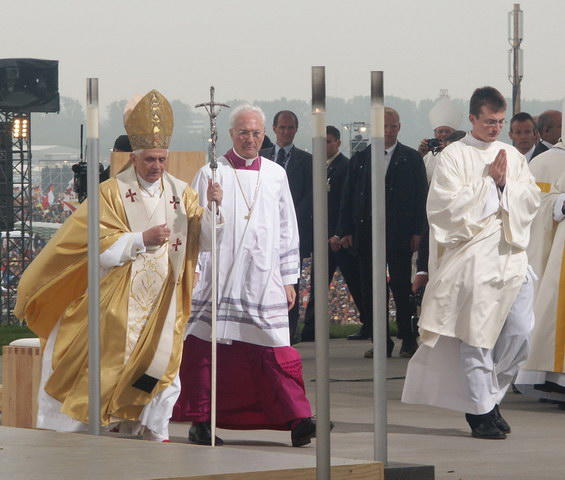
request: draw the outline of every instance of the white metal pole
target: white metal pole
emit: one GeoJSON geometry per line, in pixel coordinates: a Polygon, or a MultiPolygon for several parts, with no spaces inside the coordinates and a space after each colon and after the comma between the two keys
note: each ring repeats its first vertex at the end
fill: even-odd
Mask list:
{"type": "Polygon", "coordinates": [[[386,323],[387,319],[383,319],[386,311],[386,229],[385,182],[386,168],[384,150],[384,104],[383,71],[371,71],[371,201],[372,223],[372,268],[373,310],[373,342],[374,350],[373,361],[374,377],[373,381],[374,409],[374,460],[386,463],[387,459],[386,362],[386,352],[387,344],[386,323]]]}
{"type": "Polygon", "coordinates": [[[313,149],[313,199],[314,241],[313,260],[312,267],[315,271],[313,290],[315,300],[315,341],[316,363],[316,408],[317,416],[316,435],[317,439],[316,450],[317,480],[328,480],[331,474],[330,431],[329,355],[328,289],[328,234],[327,191],[327,172],[325,102],[325,66],[312,66],[312,113],[313,137],[312,141],[313,149]]]}
{"type": "Polygon", "coordinates": [[[99,87],[97,78],[87,78],[87,199],[88,217],[88,353],[88,360],[89,434],[100,435],[100,398],[101,394],[100,381],[100,337],[99,314],[99,278],[100,273],[99,262],[99,105],[99,87]]]}
{"type": "MultiPolygon", "coordinates": [[[[212,306],[211,337],[211,446],[215,447],[216,429],[217,384],[217,286],[218,282],[217,271],[217,259],[216,216],[217,206],[215,201],[212,201],[212,286],[211,298],[212,306]]],[[[213,161],[211,162],[212,174],[212,184],[216,183],[216,176],[217,166],[214,147],[212,154],[213,161]]]]}

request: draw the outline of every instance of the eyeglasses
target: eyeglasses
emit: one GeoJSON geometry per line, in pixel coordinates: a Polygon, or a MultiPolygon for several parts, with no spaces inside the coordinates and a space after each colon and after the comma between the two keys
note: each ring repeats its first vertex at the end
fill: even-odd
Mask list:
{"type": "Polygon", "coordinates": [[[259,139],[264,133],[264,131],[254,130],[240,130],[236,132],[239,137],[242,138],[246,138],[250,136],[251,136],[255,139],[259,139]]]}
{"type": "Polygon", "coordinates": [[[484,120],[483,119],[482,124],[488,127],[494,127],[498,126],[502,127],[507,123],[505,119],[499,120],[490,119],[488,120],[484,120]]]}

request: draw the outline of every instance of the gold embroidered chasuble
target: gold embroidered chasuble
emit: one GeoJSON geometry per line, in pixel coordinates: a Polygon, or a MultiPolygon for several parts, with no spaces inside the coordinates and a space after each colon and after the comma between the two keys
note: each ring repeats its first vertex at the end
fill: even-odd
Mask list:
{"type": "Polygon", "coordinates": [[[529,165],[542,192],[542,200],[541,207],[532,226],[532,237],[528,250],[530,262],[539,278],[534,306],[536,320],[531,341],[531,351],[524,369],[531,370],[565,373],[565,219],[557,223],[554,219],[555,202],[561,202],[565,193],[565,144],[559,142],[553,148],[534,158],[529,165]]]}
{"type": "MultiPolygon", "coordinates": [[[[141,189],[132,167],[100,185],[100,251],[105,252],[123,233],[144,231],[154,225],[166,222],[171,231],[169,242],[156,250],[137,255],[135,260],[112,268],[100,281],[101,392],[101,420],[104,425],[117,418],[136,420],[147,403],[172,382],[179,369],[185,326],[189,316],[193,277],[199,248],[200,222],[203,210],[198,203],[198,195],[183,182],[165,173],[163,177],[163,192],[152,212],[141,198],[141,189]]],[[[87,207],[85,201],[66,222],[26,270],[20,282],[15,313],[44,341],[59,320],[60,324],[52,359],[53,372],[45,387],[47,393],[62,403],[61,411],[79,421],[88,422],[87,253],[87,207]]]]}

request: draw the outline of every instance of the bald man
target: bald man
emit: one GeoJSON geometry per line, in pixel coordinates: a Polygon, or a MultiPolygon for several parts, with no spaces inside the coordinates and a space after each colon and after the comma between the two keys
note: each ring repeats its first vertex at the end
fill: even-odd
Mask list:
{"type": "Polygon", "coordinates": [[[540,114],[537,122],[537,126],[540,137],[540,140],[536,146],[531,157],[532,159],[541,153],[553,147],[559,140],[561,136],[562,120],[562,115],[560,111],[554,110],[548,110],[540,114]]]}
{"type": "MultiPolygon", "coordinates": [[[[412,313],[409,298],[411,290],[411,261],[412,253],[417,250],[420,239],[425,227],[425,207],[427,191],[427,183],[425,167],[421,155],[416,151],[400,143],[397,138],[401,127],[399,115],[394,109],[387,107],[385,111],[385,160],[387,164],[386,183],[386,258],[390,279],[389,285],[396,304],[397,335],[402,341],[400,356],[409,357],[417,350],[416,331],[411,321],[412,313]]],[[[352,249],[358,259],[362,282],[362,300],[366,320],[358,333],[347,338],[354,340],[373,338],[372,303],[371,197],[370,184],[371,146],[355,154],[350,161],[340,209],[339,233],[342,247],[352,249]]],[[[387,355],[391,356],[394,345],[389,336],[387,343],[387,355]]],[[[366,356],[371,358],[373,350],[369,350],[366,356]]]]}

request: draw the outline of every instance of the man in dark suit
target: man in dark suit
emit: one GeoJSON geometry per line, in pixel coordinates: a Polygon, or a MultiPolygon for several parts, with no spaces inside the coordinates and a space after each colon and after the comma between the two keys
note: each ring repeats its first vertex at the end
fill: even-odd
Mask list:
{"type": "MultiPolygon", "coordinates": [[[[427,191],[426,173],[422,158],[417,151],[398,142],[397,138],[400,128],[399,114],[388,106],[385,110],[385,160],[388,165],[385,181],[386,189],[386,257],[390,279],[389,285],[396,303],[396,317],[398,328],[398,338],[402,339],[401,356],[411,356],[417,348],[416,335],[411,325],[412,310],[410,304],[411,276],[411,264],[412,252],[417,251],[424,228],[426,215],[425,207],[427,191]]],[[[370,166],[371,162],[371,146],[352,156],[348,171],[348,176],[341,204],[339,232],[342,246],[346,248],[352,248],[358,257],[362,283],[363,310],[367,313],[365,322],[357,335],[352,335],[351,339],[372,338],[372,270],[370,166]]],[[[390,357],[394,344],[388,336],[387,353],[390,357]]]]}
{"type": "MultiPolygon", "coordinates": [[[[328,241],[329,245],[328,266],[329,281],[330,283],[338,266],[347,284],[349,290],[357,306],[363,322],[364,314],[362,310],[360,276],[357,260],[348,249],[341,249],[340,238],[336,235],[339,217],[341,200],[343,188],[346,178],[349,159],[341,153],[339,149],[341,144],[340,131],[334,126],[327,126],[327,167],[328,203],[328,241]]],[[[301,338],[302,341],[313,341],[315,336],[314,303],[313,290],[311,290],[310,298],[305,312],[304,327],[301,338]]],[[[313,275],[311,281],[313,289],[313,275]]]]}
{"type": "MultiPolygon", "coordinates": [[[[312,171],[312,154],[297,148],[293,143],[298,127],[298,117],[291,111],[280,111],[273,118],[273,130],[277,139],[274,146],[260,151],[260,155],[276,162],[286,170],[297,218],[300,242],[300,256],[301,262],[311,256],[313,244],[312,171]]],[[[298,330],[299,303],[298,299],[289,314],[290,339],[293,344],[298,342],[298,330]]],[[[299,283],[295,286],[298,295],[299,283]]]]}
{"type": "Polygon", "coordinates": [[[540,140],[537,144],[532,154],[531,159],[549,149],[558,142],[561,136],[562,120],[562,116],[561,112],[554,110],[548,110],[539,115],[537,122],[537,126],[540,137],[540,140]]]}

